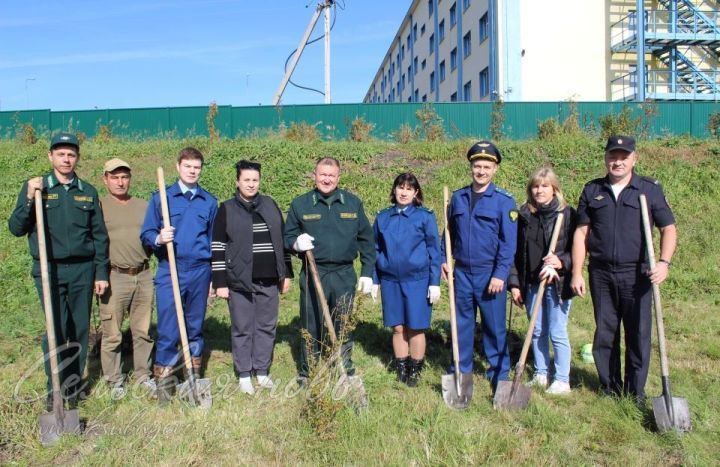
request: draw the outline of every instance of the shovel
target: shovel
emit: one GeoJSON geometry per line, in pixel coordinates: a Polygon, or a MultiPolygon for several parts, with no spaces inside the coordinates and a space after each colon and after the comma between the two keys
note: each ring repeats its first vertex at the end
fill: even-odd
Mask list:
{"type": "MultiPolygon", "coordinates": [[[[512,381],[499,381],[493,401],[493,407],[497,410],[515,410],[524,409],[528,405],[532,389],[522,384],[522,379],[525,368],[526,360],[540,308],[542,303],[546,285],[547,285],[547,277],[540,282],[534,302],[530,321],[519,360],[516,366],[514,377],[512,381]]],[[[554,253],[557,241],[563,222],[564,213],[558,213],[554,227],[549,248],[548,254],[554,253]]]]}
{"type": "MultiPolygon", "coordinates": [[[[176,387],[178,393],[181,399],[192,405],[207,409],[212,407],[211,381],[207,379],[200,379],[196,377],[192,364],[181,298],[175,258],[174,246],[173,242],[166,243],[175,306],[184,362],[188,377],[186,381],[176,387]]],[[[157,174],[160,199],[164,226],[171,226],[164,179],[164,173],[162,167],[157,167],[157,174]]]]}
{"type": "MultiPolygon", "coordinates": [[[[687,398],[673,397],[671,390],[664,327],[659,285],[653,282],[652,286],[660,355],[663,392],[661,396],[652,399],[653,412],[658,429],[663,432],[673,429],[683,432],[692,430],[687,398]]],[[[646,197],[641,193],[640,200],[644,234],[650,269],[654,269],[656,265],[646,197]]]]}
{"type": "Polygon", "coordinates": [[[446,251],[447,262],[449,269],[447,275],[448,281],[451,333],[454,368],[454,374],[446,374],[441,377],[441,387],[444,400],[449,407],[457,409],[464,409],[468,407],[472,399],[473,389],[473,377],[472,373],[461,374],[460,368],[456,313],[455,303],[454,284],[451,241],[448,226],[448,222],[447,213],[449,201],[449,191],[447,186],[444,186],[444,215],[445,229],[444,236],[446,251]]]}
{"type": "Polygon", "coordinates": [[[61,393],[57,356],[57,347],[48,268],[42,195],[40,190],[36,190],[34,196],[36,223],[40,261],[44,309],[46,321],[46,330],[48,342],[48,355],[50,359],[51,377],[53,396],[53,408],[52,412],[40,415],[39,419],[41,444],[44,446],[54,445],[64,433],[79,434],[81,430],[78,409],[65,410],[61,393]]]}
{"type": "Polygon", "coordinates": [[[351,400],[356,409],[368,409],[369,401],[362,379],[357,375],[348,376],[344,365],[342,361],[341,346],[337,341],[337,337],[328,304],[327,303],[318,271],[312,250],[307,250],[305,254],[320,305],[333,348],[337,348],[337,353],[334,360],[339,363],[336,367],[340,369],[341,374],[338,384],[342,386],[347,390],[346,393],[350,394],[351,400]]]}

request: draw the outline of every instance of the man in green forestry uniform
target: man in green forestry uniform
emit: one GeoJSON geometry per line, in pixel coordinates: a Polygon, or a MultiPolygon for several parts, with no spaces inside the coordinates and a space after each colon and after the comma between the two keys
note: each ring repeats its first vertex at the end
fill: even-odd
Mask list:
{"type": "MultiPolygon", "coordinates": [[[[338,188],[340,164],[334,157],[322,157],[316,164],[314,175],[316,188],[294,199],[290,206],[285,226],[285,247],[298,253],[313,250],[326,299],[332,314],[335,330],[340,335],[341,317],[351,312],[356,283],[358,291],[369,295],[372,285],[372,272],[375,261],[373,230],[364,212],[362,203],[355,195],[338,188]],[[361,262],[361,276],[358,282],[352,263],[359,254],[361,262]]],[[[307,329],[313,339],[311,346],[315,359],[319,353],[324,324],[315,289],[304,263],[300,276],[300,311],[301,327],[307,329]]],[[[352,336],[348,333],[343,336],[342,352],[344,365],[349,376],[355,374],[351,358],[352,336]]],[[[304,385],[309,374],[307,347],[302,341],[299,382],[304,385]]]]}
{"type": "MultiPolygon", "coordinates": [[[[78,177],[75,170],[80,155],[79,142],[74,134],[60,133],[52,138],[48,157],[53,169],[47,176],[32,178],[23,184],[16,206],[8,222],[11,233],[17,237],[27,235],[33,263],[32,273],[41,302],[43,297],[34,201],[35,190],[42,190],[50,282],[62,393],[72,408],[76,405],[78,399],[83,396],[81,381],[87,356],[88,331],[92,294],[102,295],[108,286],[108,238],[96,189],[78,177]]],[[[48,378],[47,410],[52,411],[52,396],[47,336],[43,336],[42,347],[45,354],[45,371],[48,378]]]]}

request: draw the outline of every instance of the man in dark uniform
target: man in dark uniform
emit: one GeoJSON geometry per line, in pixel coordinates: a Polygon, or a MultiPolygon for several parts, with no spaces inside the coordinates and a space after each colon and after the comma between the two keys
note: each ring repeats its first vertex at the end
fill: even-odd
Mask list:
{"type": "MultiPolygon", "coordinates": [[[[516,250],[518,213],[515,202],[511,194],[495,186],[492,180],[499,167],[501,156],[499,149],[490,141],[481,141],[474,144],[467,152],[467,158],[470,163],[472,183],[454,192],[448,207],[448,226],[451,238],[455,263],[454,271],[460,365],[461,373],[472,373],[476,319],[476,309],[480,308],[484,352],[489,364],[486,376],[494,390],[500,380],[507,379],[510,367],[509,353],[507,348],[505,319],[506,283],[516,250]]],[[[443,242],[442,247],[442,276],[447,280],[448,260],[443,242]]],[[[450,373],[454,372],[454,366],[450,366],[450,373]]]]}
{"type": "Polygon", "coordinates": [[[651,350],[651,311],[652,283],[662,283],[667,277],[676,245],[677,235],[674,218],[661,187],[655,179],[636,175],[633,170],[637,160],[634,138],[627,136],[611,136],[607,141],[605,152],[606,176],[587,183],[582,192],[578,207],[578,226],[575,232],[572,255],[573,264],[571,286],[574,292],[581,297],[585,297],[586,289],[582,269],[587,251],[590,256],[589,271],[590,291],[594,307],[596,327],[593,345],[593,354],[599,377],[602,393],[634,396],[640,405],[644,404],[645,394],[644,389],[648,372],[651,350]],[[660,229],[660,258],[654,270],[649,270],[643,231],[639,197],[642,193],[647,197],[650,219],[660,229]],[[625,356],[624,385],[621,373],[620,322],[624,326],[626,351],[625,356]]]}
{"type": "MultiPolygon", "coordinates": [[[[80,156],[79,142],[74,134],[60,133],[52,138],[48,156],[53,169],[47,176],[31,178],[22,187],[14,210],[8,222],[11,233],[17,237],[27,235],[33,263],[32,273],[41,302],[43,297],[34,202],[34,192],[41,189],[43,198],[50,283],[60,374],[61,391],[71,406],[75,406],[82,390],[81,380],[86,361],[88,338],[88,331],[92,294],[102,295],[108,286],[108,238],[96,189],[78,177],[74,171],[80,156]]],[[[48,392],[47,409],[52,411],[52,395],[49,358],[45,359],[48,392]]],[[[48,355],[48,343],[46,334],[42,341],[43,352],[48,355]]]]}
{"type": "MultiPolygon", "coordinates": [[[[350,313],[357,277],[352,263],[359,254],[361,262],[361,276],[357,284],[357,290],[369,295],[372,287],[372,273],[375,261],[373,230],[364,212],[362,202],[353,194],[337,188],[340,174],[340,164],[334,157],[324,157],[317,161],[314,174],[316,188],[294,199],[290,206],[285,227],[285,248],[300,253],[313,249],[326,300],[332,313],[336,332],[340,332],[341,316],[350,313]]],[[[315,289],[304,265],[300,275],[300,310],[301,326],[309,332],[313,339],[312,347],[316,357],[319,353],[324,324],[315,289]]],[[[352,335],[345,335],[342,347],[343,362],[349,376],[354,374],[351,357],[352,335]]],[[[309,367],[306,346],[301,343],[301,367],[299,380],[302,385],[308,376],[309,367]]]]}

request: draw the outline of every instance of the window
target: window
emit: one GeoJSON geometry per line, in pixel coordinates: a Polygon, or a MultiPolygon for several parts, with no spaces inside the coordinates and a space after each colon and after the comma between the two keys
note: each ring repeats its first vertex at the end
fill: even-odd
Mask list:
{"type": "Polygon", "coordinates": [[[471,101],[472,99],[472,94],[471,81],[469,81],[463,85],[463,100],[467,102],[471,101]]]}
{"type": "Polygon", "coordinates": [[[453,48],[450,54],[450,60],[451,70],[455,70],[457,66],[457,47],[453,48]]]}
{"type": "Polygon", "coordinates": [[[439,41],[440,43],[444,40],[445,36],[445,26],[444,19],[441,21],[440,22],[438,27],[439,41]]]}
{"type": "Polygon", "coordinates": [[[434,10],[434,0],[428,0],[428,8],[429,16],[430,18],[433,14],[434,10]]]}
{"type": "Polygon", "coordinates": [[[406,42],[407,44],[408,49],[412,48],[411,47],[412,41],[412,34],[408,34],[406,42]]]}
{"type": "Polygon", "coordinates": [[[463,0],[463,11],[467,10],[467,8],[469,8],[471,1],[472,0],[463,0]]]}
{"type": "Polygon", "coordinates": [[[486,66],[479,74],[479,90],[481,99],[485,97],[489,94],[489,71],[486,66]]]}
{"type": "Polygon", "coordinates": [[[391,65],[390,72],[390,74],[391,80],[394,74],[395,69],[395,65],[393,62],[391,65]]]}
{"type": "Polygon", "coordinates": [[[412,31],[413,40],[416,41],[417,39],[417,24],[414,24],[413,27],[413,33],[412,31]]]}
{"type": "Polygon", "coordinates": [[[486,12],[480,19],[479,22],[479,38],[480,42],[484,41],[488,36],[488,16],[486,12]]]}
{"type": "Polygon", "coordinates": [[[450,27],[452,28],[456,25],[457,21],[456,7],[456,3],[453,3],[450,8],[449,13],[450,23],[450,27]]]}
{"type": "Polygon", "coordinates": [[[412,63],[409,67],[408,65],[407,71],[408,79],[409,79],[411,75],[412,77],[412,63]]]}
{"type": "Polygon", "coordinates": [[[401,49],[400,56],[401,60],[404,60],[405,54],[405,46],[403,45],[402,44],[401,49]]]}
{"type": "Polygon", "coordinates": [[[435,81],[435,74],[436,73],[432,72],[430,74],[430,91],[433,92],[435,91],[435,86],[436,88],[435,81]]]}
{"type": "Polygon", "coordinates": [[[463,38],[463,57],[466,58],[471,55],[471,31],[468,31],[463,38]]]}
{"type": "Polygon", "coordinates": [[[429,54],[431,54],[434,52],[435,46],[435,41],[434,34],[431,34],[429,38],[429,54]]]}
{"type": "Polygon", "coordinates": [[[419,90],[417,89],[415,89],[414,94],[414,101],[417,102],[419,97],[419,90]]]}
{"type": "Polygon", "coordinates": [[[414,74],[417,74],[418,70],[418,57],[416,56],[413,60],[413,66],[414,74]]]}
{"type": "Polygon", "coordinates": [[[408,96],[407,101],[408,102],[412,102],[412,96],[408,96]]]}
{"type": "Polygon", "coordinates": [[[425,27],[424,23],[421,27],[421,38],[424,35],[425,31],[425,27]]]}
{"type": "Polygon", "coordinates": [[[427,102],[427,94],[424,94],[422,97],[422,102],[427,102]]]}
{"type": "Polygon", "coordinates": [[[451,93],[450,100],[452,102],[457,102],[457,94],[456,92],[452,94],[451,93]]]}
{"type": "Polygon", "coordinates": [[[402,85],[401,90],[404,90],[406,81],[405,77],[406,78],[405,74],[402,74],[401,77],[401,81],[402,85]]]}
{"type": "Polygon", "coordinates": [[[399,68],[400,68],[400,64],[401,60],[400,52],[398,52],[396,56],[396,60],[398,67],[399,68]]]}
{"type": "Polygon", "coordinates": [[[446,69],[445,62],[444,60],[440,62],[439,67],[439,81],[442,82],[445,80],[446,76],[446,69]]]}
{"type": "Polygon", "coordinates": [[[426,66],[426,60],[424,59],[421,63],[421,69],[424,70],[425,70],[426,66]]]}

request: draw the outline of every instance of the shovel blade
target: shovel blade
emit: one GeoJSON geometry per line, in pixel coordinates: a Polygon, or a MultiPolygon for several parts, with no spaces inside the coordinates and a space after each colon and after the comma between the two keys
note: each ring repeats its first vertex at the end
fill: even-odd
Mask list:
{"type": "Polygon", "coordinates": [[[682,432],[691,431],[692,427],[690,418],[690,414],[687,399],[678,397],[672,397],[672,408],[673,416],[671,417],[663,395],[652,399],[652,403],[654,416],[658,430],[662,432],[669,431],[673,429],[682,432]]]}
{"type": "Polygon", "coordinates": [[[459,386],[455,374],[447,374],[442,376],[441,383],[443,398],[448,406],[455,409],[466,409],[471,403],[473,392],[473,378],[471,373],[460,374],[459,386]],[[460,388],[460,394],[457,389],[458,385],[460,388]]]}
{"type": "Polygon", "coordinates": [[[493,407],[497,410],[519,410],[527,407],[532,392],[530,388],[523,385],[519,380],[517,384],[514,384],[514,381],[505,380],[498,383],[493,401],[493,407]]]}
{"type": "Polygon", "coordinates": [[[39,419],[40,429],[40,439],[43,446],[50,446],[56,443],[63,434],[80,434],[81,429],[79,415],[77,408],[72,410],[64,410],[64,415],[61,420],[57,416],[56,412],[52,412],[40,415],[39,419]]]}
{"type": "Polygon", "coordinates": [[[189,382],[191,381],[186,381],[176,387],[178,396],[181,400],[189,405],[197,406],[203,409],[209,409],[212,405],[211,380],[206,378],[194,379],[194,385],[189,382]]]}

